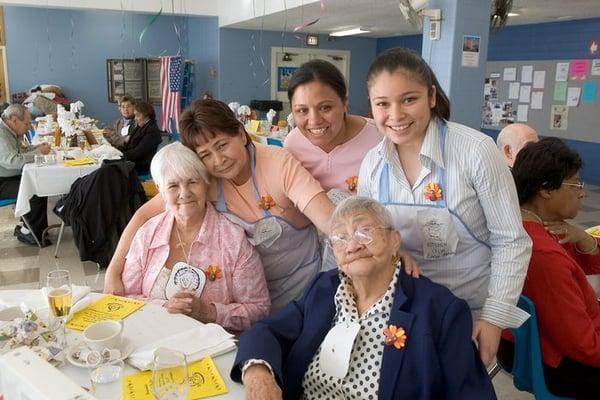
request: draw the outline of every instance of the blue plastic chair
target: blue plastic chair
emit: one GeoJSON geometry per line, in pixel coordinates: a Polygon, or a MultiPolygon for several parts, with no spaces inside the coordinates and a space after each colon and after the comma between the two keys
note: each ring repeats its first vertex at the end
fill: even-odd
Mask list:
{"type": "Polygon", "coordinates": [[[149,174],[145,175],[142,175],[138,176],[140,182],[144,182],[152,180],[152,176],[149,174]]]}
{"type": "Polygon", "coordinates": [[[267,137],[267,144],[279,147],[283,147],[283,143],[281,139],[267,137]]]}
{"type": "Polygon", "coordinates": [[[518,328],[511,329],[513,335],[515,339],[515,350],[513,366],[513,381],[516,388],[522,391],[526,391],[533,394],[537,400],[547,400],[572,399],[565,397],[559,397],[552,394],[547,389],[543,373],[541,352],[539,338],[537,319],[535,307],[532,301],[525,296],[521,295],[518,303],[518,307],[530,314],[530,318],[518,328]]]}
{"type": "Polygon", "coordinates": [[[174,119],[170,118],[170,125],[169,123],[171,130],[171,141],[174,142],[178,141],[180,140],[180,136],[178,131],[177,130],[177,124],[176,124],[174,119]]]}

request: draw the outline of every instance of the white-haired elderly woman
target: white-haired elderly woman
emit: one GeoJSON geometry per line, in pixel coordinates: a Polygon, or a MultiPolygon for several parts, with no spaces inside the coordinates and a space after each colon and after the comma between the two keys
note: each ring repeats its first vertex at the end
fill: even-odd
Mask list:
{"type": "Polygon", "coordinates": [[[154,157],[151,164],[151,174],[166,204],[165,211],[147,221],[137,232],[128,253],[122,276],[126,296],[161,303],[172,313],[184,313],[203,322],[214,322],[232,331],[242,331],[269,314],[270,300],[262,265],[258,254],[247,240],[243,230],[220,215],[206,199],[208,177],[204,166],[194,152],[178,142],[163,147],[154,157]]]}
{"type": "Polygon", "coordinates": [[[406,273],[397,260],[401,236],[393,227],[391,214],[376,201],[365,197],[351,197],[339,204],[332,217],[330,241],[340,269],[319,274],[299,301],[295,301],[267,319],[260,321],[241,335],[237,356],[231,375],[234,380],[243,380],[247,400],[296,399],[462,399],[496,399],[494,389],[471,339],[472,323],[470,311],[466,302],[456,297],[447,289],[424,277],[414,278],[406,273]]]}

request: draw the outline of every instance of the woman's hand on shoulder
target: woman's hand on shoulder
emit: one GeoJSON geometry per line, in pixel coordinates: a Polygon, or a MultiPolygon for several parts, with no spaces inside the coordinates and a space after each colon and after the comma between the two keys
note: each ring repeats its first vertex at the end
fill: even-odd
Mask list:
{"type": "Polygon", "coordinates": [[[243,378],[243,382],[245,389],[246,400],[282,400],[282,392],[274,377],[265,365],[256,364],[249,367],[244,373],[243,378]]]}
{"type": "Polygon", "coordinates": [[[398,256],[402,262],[402,266],[407,274],[415,278],[419,278],[418,277],[423,274],[419,266],[416,262],[408,252],[403,250],[399,250],[398,256]]]}

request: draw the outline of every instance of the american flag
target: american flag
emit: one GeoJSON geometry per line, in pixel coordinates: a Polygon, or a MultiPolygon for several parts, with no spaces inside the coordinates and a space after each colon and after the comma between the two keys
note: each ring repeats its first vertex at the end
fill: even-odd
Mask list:
{"type": "Polygon", "coordinates": [[[161,123],[161,130],[171,132],[171,121],[173,121],[178,131],[178,121],[181,109],[181,96],[183,72],[183,60],[181,56],[170,57],[160,57],[161,62],[160,79],[162,98],[162,105],[161,110],[162,114],[161,123]]]}

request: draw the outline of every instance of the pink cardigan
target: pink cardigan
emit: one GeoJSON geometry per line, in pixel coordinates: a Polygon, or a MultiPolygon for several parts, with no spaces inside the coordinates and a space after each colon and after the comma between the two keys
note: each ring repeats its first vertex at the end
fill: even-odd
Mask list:
{"type": "MultiPolygon", "coordinates": [[[[202,299],[215,305],[217,315],[216,322],[225,328],[238,331],[245,330],[258,320],[267,316],[270,308],[270,300],[262,264],[258,254],[247,240],[244,231],[217,212],[211,204],[207,202],[207,208],[202,226],[191,247],[190,256],[190,263],[206,272],[209,265],[217,265],[222,272],[222,277],[213,281],[208,280],[201,296],[202,299]]],[[[136,233],[127,256],[122,276],[126,296],[151,301],[150,293],[159,273],[164,266],[170,251],[169,240],[174,221],[174,215],[167,210],[147,221],[136,233]]]]}

